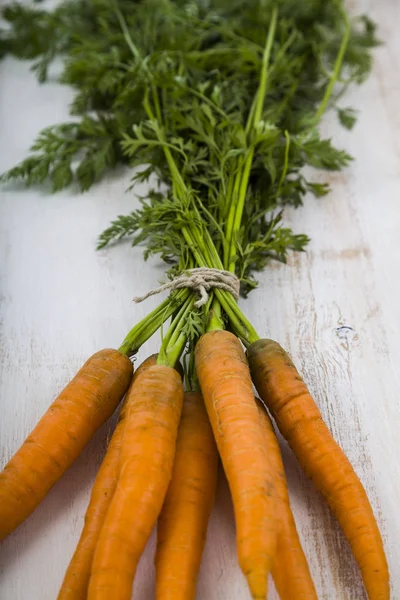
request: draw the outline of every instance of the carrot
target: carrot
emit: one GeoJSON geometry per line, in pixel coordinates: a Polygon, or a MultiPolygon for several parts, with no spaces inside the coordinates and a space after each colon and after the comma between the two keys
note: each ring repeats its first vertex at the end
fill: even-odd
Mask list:
{"type": "Polygon", "coordinates": [[[275,555],[276,536],[275,502],[272,470],[268,459],[257,406],[254,397],[250,375],[245,356],[238,338],[226,331],[213,331],[203,335],[196,346],[195,353],[196,370],[204,397],[206,407],[231,491],[235,514],[239,564],[246,577],[253,599],[262,600],[266,599],[268,575],[275,555]]]}
{"type": "Polygon", "coordinates": [[[282,434],[286,438],[304,470],[324,496],[348,540],[360,568],[366,590],[370,600],[387,600],[390,594],[388,568],[381,537],[373,512],[364,489],[345,454],[334,440],[306,386],[286,352],[273,340],[258,340],[248,348],[248,358],[254,382],[262,398],[272,413],[282,434]]]}
{"type": "Polygon", "coordinates": [[[307,561],[300,542],[290,504],[285,473],[279,445],[271,420],[263,404],[257,399],[261,424],[263,429],[265,442],[268,452],[269,460],[275,475],[274,482],[277,501],[277,517],[279,525],[276,557],[273,563],[271,573],[281,600],[318,600],[314,584],[312,580],[307,561]]]}
{"type": "MultiPolygon", "coordinates": [[[[95,481],[86,513],[84,525],[78,544],[67,570],[57,600],[86,600],[92,560],[101,529],[115,490],[119,468],[120,451],[123,435],[123,428],[128,407],[126,400],[121,407],[118,422],[110,442],[102,464],[99,470],[95,481]]],[[[156,363],[157,359],[157,353],[146,359],[135,372],[131,385],[143,371],[156,363]]],[[[129,396],[131,401],[134,396],[129,396]]]]}
{"type": "Polygon", "coordinates": [[[79,455],[96,430],[110,417],[126,392],[132,376],[133,368],[129,359],[116,350],[106,349],[93,355],[84,365],[53,403],[20,448],[8,463],[0,474],[0,539],[4,538],[23,522],[35,509],[58,480],[79,455]]]}
{"type": "Polygon", "coordinates": [[[157,533],[157,547],[155,560],[156,568],[156,600],[190,600],[195,598],[196,582],[206,538],[207,525],[214,500],[217,480],[218,456],[213,434],[201,394],[186,392],[184,400],[182,414],[178,434],[175,458],[172,477],[158,522],[157,533]]]}
{"type": "Polygon", "coordinates": [[[155,365],[142,372],[131,387],[127,397],[129,405],[125,419],[124,433],[120,456],[120,470],[117,486],[100,534],[93,561],[88,593],[88,600],[130,600],[132,592],[132,585],[138,562],[148,539],[160,513],[171,476],[179,421],[183,402],[183,388],[180,375],[172,368],[160,365],[155,365]]]}

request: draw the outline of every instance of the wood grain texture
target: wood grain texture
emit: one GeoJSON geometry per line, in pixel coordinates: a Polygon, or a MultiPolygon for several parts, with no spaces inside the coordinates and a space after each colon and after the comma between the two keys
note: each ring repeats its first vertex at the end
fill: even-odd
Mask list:
{"type": "MultiPolygon", "coordinates": [[[[311,389],[336,439],[343,447],[367,489],[382,530],[391,570],[393,599],[400,600],[400,523],[397,509],[400,502],[399,384],[400,282],[400,38],[398,32],[400,5],[396,0],[358,0],[351,3],[355,11],[368,12],[379,24],[379,33],[385,44],[376,51],[374,73],[362,88],[349,92],[343,104],[360,109],[359,123],[350,134],[339,127],[333,117],[325,119],[324,130],[357,159],[344,173],[318,176],[322,180],[331,180],[333,191],[326,199],[307,199],[304,207],[287,216],[297,231],[310,233],[312,240],[307,253],[294,257],[287,266],[275,264],[261,277],[260,286],[245,303],[246,311],[261,335],[273,337],[288,349],[311,389]]],[[[1,467],[18,447],[57,394],[91,353],[103,347],[117,346],[131,326],[158,302],[154,298],[136,307],[130,299],[159,283],[164,268],[155,262],[143,266],[141,252],[124,244],[103,252],[95,252],[96,236],[114,216],[130,211],[137,201],[131,194],[125,194],[130,172],[121,171],[82,196],[73,189],[53,197],[44,189],[0,188],[0,425],[1,467]]],[[[102,456],[111,424],[105,426],[32,516],[0,548],[0,600],[54,600],[80,533],[91,486],[102,456]]],[[[347,545],[322,500],[299,469],[287,445],[282,445],[295,517],[321,600],[363,600],[360,579],[347,545]]],[[[42,127],[66,119],[71,90],[54,84],[39,86],[29,73],[29,65],[8,59],[0,63],[0,172],[24,157],[34,136],[42,127]]],[[[236,562],[232,506],[226,484],[221,476],[198,586],[198,600],[249,600],[249,596],[236,562]]],[[[134,595],[137,600],[152,598],[155,539],[153,534],[141,562],[134,595]]],[[[142,355],[158,350],[156,338],[146,345],[142,355]]]]}

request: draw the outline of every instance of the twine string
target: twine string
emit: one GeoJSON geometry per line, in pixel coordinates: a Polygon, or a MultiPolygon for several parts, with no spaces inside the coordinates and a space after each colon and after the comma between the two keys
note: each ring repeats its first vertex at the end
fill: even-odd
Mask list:
{"type": "Polygon", "coordinates": [[[188,270],[182,273],[169,282],[149,291],[145,295],[136,297],[133,299],[136,303],[140,303],[150,297],[168,290],[172,291],[177,289],[188,288],[193,290],[199,295],[199,299],[194,304],[198,308],[206,304],[209,298],[209,292],[213,289],[217,288],[231,293],[235,300],[238,300],[240,291],[240,281],[236,275],[228,271],[212,268],[202,267],[188,270]]]}

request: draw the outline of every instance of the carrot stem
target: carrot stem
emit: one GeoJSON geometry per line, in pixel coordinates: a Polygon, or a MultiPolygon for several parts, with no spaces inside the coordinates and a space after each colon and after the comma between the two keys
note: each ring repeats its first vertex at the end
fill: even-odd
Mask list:
{"type": "Polygon", "coordinates": [[[190,313],[193,309],[195,298],[193,293],[188,297],[170,326],[165,337],[164,337],[158,357],[157,364],[172,367],[174,367],[178,361],[184,349],[187,342],[187,337],[184,326],[190,313]]]}
{"type": "Polygon", "coordinates": [[[350,37],[351,29],[349,19],[340,0],[338,3],[338,9],[344,20],[345,28],[344,34],[336,59],[333,71],[328,85],[326,88],[324,96],[318,109],[315,117],[316,121],[319,121],[325,111],[334,88],[339,76],[350,37]]]}
{"type": "Polygon", "coordinates": [[[119,350],[123,354],[129,356],[136,354],[139,349],[162,325],[166,321],[171,317],[176,310],[180,308],[190,295],[189,289],[182,289],[177,291],[174,295],[167,298],[156,308],[132,328],[125,338],[119,350]]]}
{"type": "Polygon", "coordinates": [[[235,271],[236,238],[241,226],[243,212],[248,188],[248,184],[254,155],[255,146],[251,140],[251,136],[261,119],[267,88],[271,52],[276,29],[278,12],[276,6],[272,12],[270,24],[263,55],[262,66],[260,77],[260,82],[257,93],[254,99],[254,103],[250,111],[246,127],[246,133],[249,137],[249,147],[245,159],[241,156],[239,160],[240,166],[237,173],[227,223],[225,251],[225,267],[229,270],[233,272],[235,271]]]}
{"type": "Polygon", "coordinates": [[[221,304],[214,295],[209,313],[209,317],[207,326],[206,331],[224,330],[225,328],[224,323],[222,317],[221,304]]]}
{"type": "Polygon", "coordinates": [[[237,303],[237,302],[230,293],[216,288],[215,292],[216,296],[220,302],[223,309],[227,315],[234,331],[246,347],[259,339],[259,337],[256,331],[248,319],[244,315],[237,303]]]}

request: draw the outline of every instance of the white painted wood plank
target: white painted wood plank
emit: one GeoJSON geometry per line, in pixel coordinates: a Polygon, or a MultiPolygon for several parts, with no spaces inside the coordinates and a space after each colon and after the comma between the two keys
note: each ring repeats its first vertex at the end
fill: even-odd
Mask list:
{"type": "MultiPolygon", "coordinates": [[[[346,452],[367,489],[381,525],[391,567],[394,600],[400,600],[400,529],[397,515],[400,493],[398,429],[400,424],[399,382],[400,266],[400,211],[399,207],[400,187],[400,39],[397,34],[400,10],[395,0],[358,0],[354,10],[365,10],[378,22],[385,46],[377,50],[374,74],[366,84],[346,97],[345,104],[361,109],[359,125],[349,134],[328,117],[324,129],[357,158],[345,173],[329,176],[333,190],[329,197],[319,200],[308,199],[304,207],[288,217],[297,231],[310,233],[312,240],[308,252],[292,259],[288,266],[274,265],[261,277],[260,286],[245,303],[246,310],[261,335],[272,336],[288,348],[312,390],[333,433],[346,452]]],[[[124,193],[130,173],[121,171],[83,196],[71,190],[53,197],[42,189],[0,188],[0,419],[1,467],[17,448],[60,389],[66,384],[88,355],[102,347],[118,345],[128,329],[157,302],[156,298],[135,307],[130,298],[156,284],[164,269],[156,263],[143,267],[140,251],[123,244],[108,251],[94,252],[96,237],[115,215],[128,212],[135,204],[134,196],[124,193]]],[[[110,426],[105,426],[33,515],[1,545],[0,572],[0,599],[5,600],[54,600],[80,532],[91,485],[102,456],[110,426]]],[[[359,577],[345,541],[321,499],[302,474],[286,445],[282,444],[294,512],[321,600],[362,600],[359,577]]],[[[38,86],[30,75],[27,65],[8,59],[0,64],[0,172],[24,157],[38,129],[66,118],[70,90],[56,85],[38,86]]],[[[198,586],[198,600],[249,599],[248,593],[236,563],[232,509],[225,481],[221,478],[198,586]]],[[[133,597],[144,600],[152,596],[154,535],[141,562],[133,597]]],[[[151,341],[142,354],[157,350],[157,340],[151,341]]]]}

